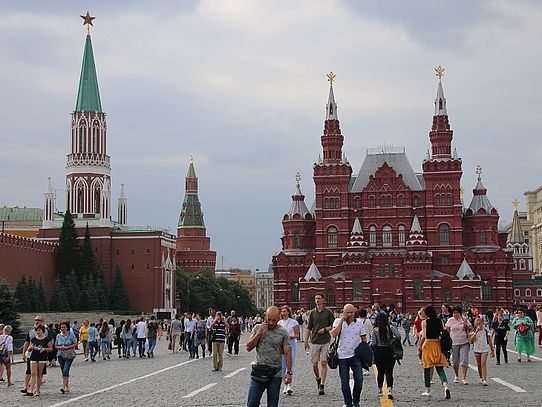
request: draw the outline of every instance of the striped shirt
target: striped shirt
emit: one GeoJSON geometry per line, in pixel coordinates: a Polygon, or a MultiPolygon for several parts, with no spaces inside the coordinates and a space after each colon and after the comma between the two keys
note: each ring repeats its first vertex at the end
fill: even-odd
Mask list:
{"type": "Polygon", "coordinates": [[[226,336],[226,331],[225,322],[222,320],[214,323],[213,328],[214,333],[215,331],[215,337],[214,341],[219,342],[225,342],[226,336]]]}

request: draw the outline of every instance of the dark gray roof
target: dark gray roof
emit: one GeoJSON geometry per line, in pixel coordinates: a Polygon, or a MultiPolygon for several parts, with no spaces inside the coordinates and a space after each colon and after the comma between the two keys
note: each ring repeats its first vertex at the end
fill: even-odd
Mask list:
{"type": "Polygon", "coordinates": [[[387,152],[385,148],[380,152],[368,151],[364,161],[354,183],[351,188],[351,192],[360,192],[367,186],[370,176],[375,174],[378,168],[379,168],[385,163],[392,167],[398,175],[401,174],[404,182],[412,191],[420,191],[425,188],[412,168],[404,151],[400,152],[387,152]]]}

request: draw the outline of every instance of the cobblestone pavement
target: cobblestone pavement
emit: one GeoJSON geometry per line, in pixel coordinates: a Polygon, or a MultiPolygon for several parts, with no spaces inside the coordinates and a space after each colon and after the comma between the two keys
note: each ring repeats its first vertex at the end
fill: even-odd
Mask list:
{"type": "MultiPolygon", "coordinates": [[[[155,404],[161,406],[245,406],[248,388],[250,365],[255,356],[242,348],[239,357],[229,357],[225,355],[224,372],[212,372],[210,357],[189,360],[186,352],[172,354],[166,350],[166,342],[160,341],[154,359],[117,359],[115,350],[110,361],[99,360],[95,363],[85,363],[79,354],[71,369],[71,393],[64,395],[60,394],[61,377],[59,368],[49,368],[40,398],[25,397],[20,393],[24,376],[24,364],[14,365],[15,386],[7,388],[6,383],[0,384],[1,404],[12,406],[42,406],[111,405],[123,406],[136,403],[155,404]]],[[[537,348],[537,358],[531,363],[517,363],[515,354],[510,352],[510,364],[495,366],[495,359],[489,361],[489,387],[479,386],[476,370],[469,369],[469,385],[451,384],[452,400],[443,400],[443,392],[437,374],[432,399],[422,399],[423,383],[423,374],[415,354],[414,347],[406,347],[404,360],[401,366],[396,366],[393,404],[384,399],[378,400],[374,372],[365,377],[362,398],[362,406],[404,406],[411,405],[470,406],[508,406],[539,407],[542,396],[541,380],[542,372],[542,352],[537,348]]],[[[308,357],[299,342],[296,368],[293,385],[294,394],[290,396],[281,395],[280,406],[342,406],[342,402],[337,369],[330,372],[325,396],[318,396],[308,357]]],[[[454,379],[451,368],[446,370],[450,382],[454,379]]],[[[475,361],[471,352],[470,363],[475,366],[475,361]]],[[[265,395],[261,405],[265,405],[265,395]]]]}

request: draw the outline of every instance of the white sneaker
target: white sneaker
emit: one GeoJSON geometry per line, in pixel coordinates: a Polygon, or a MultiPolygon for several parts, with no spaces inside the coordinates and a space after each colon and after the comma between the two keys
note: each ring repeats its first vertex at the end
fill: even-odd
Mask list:
{"type": "Polygon", "coordinates": [[[285,386],[283,390],[283,394],[287,394],[287,386],[285,386]]]}
{"type": "Polygon", "coordinates": [[[431,393],[426,391],[422,393],[422,397],[431,397],[431,393]]]}
{"type": "Polygon", "coordinates": [[[293,389],[292,391],[291,386],[292,385],[288,384],[286,389],[287,389],[286,393],[288,394],[286,395],[292,395],[293,393],[293,389]]]}

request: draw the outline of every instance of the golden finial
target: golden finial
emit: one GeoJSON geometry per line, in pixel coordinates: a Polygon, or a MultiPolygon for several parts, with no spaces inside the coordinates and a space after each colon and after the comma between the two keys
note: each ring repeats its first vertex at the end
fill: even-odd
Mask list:
{"type": "Polygon", "coordinates": [[[299,172],[297,172],[296,175],[296,182],[298,186],[301,180],[301,177],[299,172]]]}
{"type": "Polygon", "coordinates": [[[512,202],[513,205],[516,211],[517,211],[518,207],[520,203],[521,202],[516,199],[515,198],[512,202]]]}
{"type": "Polygon", "coordinates": [[[482,179],[481,178],[482,171],[482,167],[479,165],[477,165],[475,169],[475,171],[478,176],[478,180],[482,179]]]}
{"type": "Polygon", "coordinates": [[[334,86],[333,85],[334,80],[335,82],[336,75],[332,73],[334,72],[330,72],[326,75],[327,77],[329,79],[327,79],[330,84],[330,87],[334,86]]]}
{"type": "Polygon", "coordinates": [[[79,16],[84,19],[83,25],[86,25],[87,27],[87,34],[90,34],[90,26],[93,26],[93,22],[92,22],[95,18],[96,17],[92,17],[88,11],[87,11],[86,15],[82,16],[84,15],[79,16]]]}
{"type": "Polygon", "coordinates": [[[441,82],[441,80],[444,75],[445,69],[439,65],[436,69],[435,67],[436,76],[438,77],[439,82],[441,82]]]}

